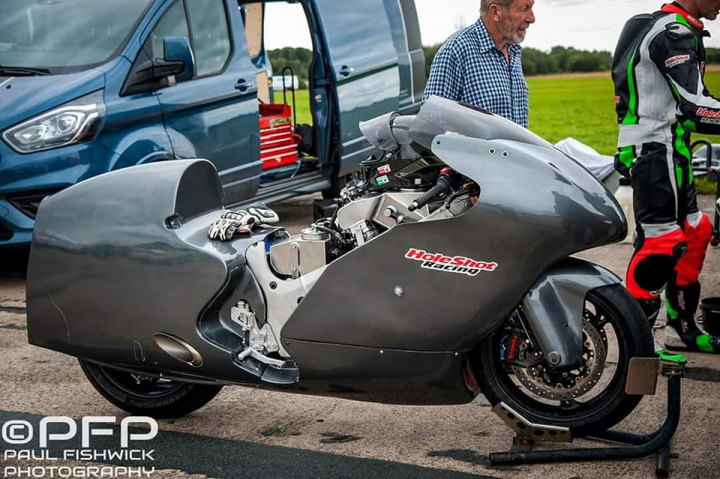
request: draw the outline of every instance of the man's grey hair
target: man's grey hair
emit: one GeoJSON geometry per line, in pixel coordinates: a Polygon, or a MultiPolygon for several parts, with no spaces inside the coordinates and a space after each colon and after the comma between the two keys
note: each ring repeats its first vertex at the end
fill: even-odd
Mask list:
{"type": "Polygon", "coordinates": [[[503,6],[509,6],[513,0],[481,0],[480,14],[483,14],[488,12],[491,5],[495,4],[503,6]]]}

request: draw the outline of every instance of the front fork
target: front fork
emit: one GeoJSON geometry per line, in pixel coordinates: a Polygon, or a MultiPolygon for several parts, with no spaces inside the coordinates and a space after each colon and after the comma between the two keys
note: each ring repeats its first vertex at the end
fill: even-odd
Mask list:
{"type": "Polygon", "coordinates": [[[550,367],[571,369],[581,365],[583,360],[583,315],[586,297],[589,291],[602,287],[621,283],[621,279],[605,268],[578,258],[568,257],[555,264],[540,277],[524,298],[522,304],[523,312],[540,348],[550,367]]]}

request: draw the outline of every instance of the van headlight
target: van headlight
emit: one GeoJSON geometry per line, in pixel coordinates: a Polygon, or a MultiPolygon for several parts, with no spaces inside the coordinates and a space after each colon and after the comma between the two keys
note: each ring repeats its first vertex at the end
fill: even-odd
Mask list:
{"type": "Polygon", "coordinates": [[[94,139],[100,128],[105,117],[106,109],[103,100],[103,92],[99,90],[18,124],[6,130],[2,136],[6,143],[19,153],[28,153],[61,147],[94,139]]]}

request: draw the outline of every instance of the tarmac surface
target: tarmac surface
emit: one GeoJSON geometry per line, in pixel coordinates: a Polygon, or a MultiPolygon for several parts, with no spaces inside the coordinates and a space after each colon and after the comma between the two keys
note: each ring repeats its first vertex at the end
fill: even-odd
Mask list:
{"type": "MultiPolygon", "coordinates": [[[[201,410],[182,418],[159,421],[160,434],[147,444],[153,459],[140,462],[105,459],[94,462],[13,458],[9,451],[37,446],[37,436],[26,446],[11,445],[1,438],[0,476],[13,477],[16,469],[44,467],[42,475],[26,475],[22,477],[83,477],[73,467],[143,466],[156,468],[152,474],[134,477],[179,478],[514,478],[532,479],[655,478],[655,456],[627,461],[505,467],[490,467],[488,453],[509,450],[513,435],[481,396],[468,405],[440,407],[392,406],[278,393],[240,387],[227,387],[201,410]],[[62,476],[63,471],[74,471],[71,476],[62,476]]],[[[26,251],[0,252],[0,342],[4,363],[0,370],[0,426],[16,420],[27,420],[37,431],[40,419],[47,416],[67,416],[78,420],[85,416],[129,416],[103,399],[88,383],[74,358],[27,344],[25,293],[26,251]]],[[[720,428],[720,357],[690,352],[687,376],[682,383],[682,409],[680,426],[672,446],[671,478],[720,478],[720,459],[717,448],[717,432],[720,428]]],[[[617,428],[639,433],[653,432],[662,422],[666,411],[666,385],[661,378],[656,396],[646,397],[635,412],[617,428]]],[[[285,226],[295,233],[311,222],[312,195],[275,205],[285,226]]],[[[579,255],[605,265],[623,277],[632,250],[629,243],[599,248],[579,255]]],[[[701,279],[704,297],[720,295],[720,248],[710,248],[701,279]]],[[[116,437],[93,436],[93,448],[117,450],[116,437]]],[[[598,443],[579,440],[568,447],[599,447],[598,443]]],[[[701,197],[701,207],[710,212],[712,197],[701,197]]],[[[81,449],[79,441],[62,443],[62,449],[81,449]]],[[[63,453],[55,448],[50,457],[61,457],[63,453]]],[[[546,450],[566,446],[539,446],[546,450]]]]}

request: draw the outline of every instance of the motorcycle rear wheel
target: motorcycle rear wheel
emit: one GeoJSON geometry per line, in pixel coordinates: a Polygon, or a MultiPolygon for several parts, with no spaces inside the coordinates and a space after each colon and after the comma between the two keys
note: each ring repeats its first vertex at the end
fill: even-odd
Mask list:
{"type": "Polygon", "coordinates": [[[204,385],[180,382],[172,380],[153,378],[102,366],[79,359],[81,367],[89,381],[98,392],[111,403],[123,410],[135,415],[149,416],[157,419],[166,418],[174,418],[186,415],[202,407],[215,397],[222,390],[222,385],[204,385]]]}
{"type": "MultiPolygon", "coordinates": [[[[598,380],[588,392],[578,392],[579,397],[567,400],[549,399],[536,391],[532,391],[526,386],[533,381],[541,382],[535,377],[520,382],[516,374],[521,372],[503,363],[500,351],[502,338],[505,333],[501,330],[484,341],[472,359],[477,381],[483,393],[493,407],[502,402],[532,423],[570,428],[573,437],[580,437],[611,428],[631,413],[641,400],[642,396],[626,395],[625,388],[630,359],[634,357],[653,357],[653,345],[652,334],[644,314],[639,305],[620,284],[600,288],[590,291],[586,297],[584,320],[590,322],[583,331],[601,331],[602,341],[616,340],[614,347],[609,348],[605,345],[606,354],[612,348],[613,356],[606,362],[603,357],[604,370],[603,375],[611,369],[601,384],[598,380]],[[587,399],[590,392],[592,397],[587,399]]],[[[592,342],[590,335],[585,335],[584,340],[586,345],[592,342]]],[[[600,338],[599,334],[593,333],[594,338],[600,338]]]]}

